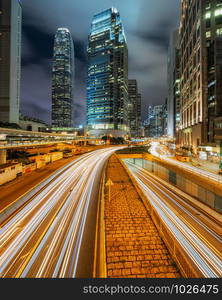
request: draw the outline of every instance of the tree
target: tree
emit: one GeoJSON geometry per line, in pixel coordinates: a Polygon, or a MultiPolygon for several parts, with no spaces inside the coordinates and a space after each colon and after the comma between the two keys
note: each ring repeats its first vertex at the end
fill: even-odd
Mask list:
{"type": "Polygon", "coordinates": [[[104,136],[103,135],[102,140],[106,141],[110,138],[108,136],[104,136]]]}

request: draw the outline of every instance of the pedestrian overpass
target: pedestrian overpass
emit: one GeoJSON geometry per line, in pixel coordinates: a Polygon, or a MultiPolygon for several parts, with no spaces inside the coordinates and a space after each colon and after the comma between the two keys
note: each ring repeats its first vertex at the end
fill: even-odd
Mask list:
{"type": "Polygon", "coordinates": [[[0,128],[0,164],[3,164],[6,160],[6,156],[7,150],[12,149],[28,148],[45,146],[50,145],[55,145],[61,143],[65,143],[75,145],[80,145],[95,144],[97,145],[102,143],[103,141],[97,138],[85,136],[78,136],[74,134],[66,133],[41,132],[28,131],[6,128],[0,128]]]}

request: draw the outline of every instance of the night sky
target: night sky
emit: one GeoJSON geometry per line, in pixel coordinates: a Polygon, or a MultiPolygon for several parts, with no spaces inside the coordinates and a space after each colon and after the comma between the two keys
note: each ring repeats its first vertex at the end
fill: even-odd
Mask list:
{"type": "Polygon", "coordinates": [[[180,5],[180,0],[21,0],[23,9],[22,77],[21,90],[21,112],[26,115],[40,119],[50,124],[51,120],[50,112],[51,110],[51,76],[53,49],[53,40],[57,27],[67,27],[73,36],[75,51],[76,77],[75,86],[75,125],[85,125],[86,83],[86,73],[87,61],[86,52],[87,42],[91,21],[94,14],[112,6],[116,7],[119,11],[124,27],[128,44],[129,58],[129,79],[138,79],[139,90],[142,95],[142,106],[143,118],[145,118],[148,105],[155,104],[160,104],[164,102],[167,95],[166,75],[167,73],[167,51],[170,33],[177,28],[179,23],[180,5]]]}

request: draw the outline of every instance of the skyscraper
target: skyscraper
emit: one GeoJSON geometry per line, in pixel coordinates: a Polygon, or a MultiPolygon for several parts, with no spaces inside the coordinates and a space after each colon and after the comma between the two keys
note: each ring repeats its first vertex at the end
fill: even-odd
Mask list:
{"type": "Polygon", "coordinates": [[[138,93],[138,88],[137,81],[133,79],[129,79],[131,80],[128,80],[128,86],[129,102],[129,106],[128,104],[129,110],[129,117],[128,115],[129,121],[130,133],[132,137],[140,136],[141,134],[141,94],[138,93]]]}
{"type": "Polygon", "coordinates": [[[145,130],[145,136],[150,137],[161,137],[166,134],[166,123],[167,113],[166,104],[161,104],[163,105],[149,106],[148,109],[148,117],[146,121],[144,122],[145,130]]]}
{"type": "Polygon", "coordinates": [[[219,145],[222,141],[222,130],[221,132],[222,124],[222,0],[213,0],[211,1],[206,1],[204,14],[205,24],[206,28],[204,37],[205,41],[205,52],[207,64],[206,70],[207,86],[207,116],[208,122],[207,126],[208,134],[208,143],[213,144],[218,143],[219,145]]]}
{"type": "Polygon", "coordinates": [[[180,122],[180,59],[179,52],[180,54],[179,45],[179,31],[177,30],[172,33],[169,46],[168,53],[168,74],[167,78],[168,84],[168,95],[167,106],[168,116],[167,133],[169,136],[176,137],[179,130],[180,122]]]}
{"type": "Polygon", "coordinates": [[[119,13],[115,8],[110,8],[93,16],[90,34],[88,40],[88,69],[87,92],[87,124],[91,133],[95,135],[111,134],[117,136],[125,135],[128,131],[128,53],[126,40],[123,27],[119,13]]]}
{"type": "Polygon", "coordinates": [[[19,0],[1,0],[0,3],[0,121],[4,122],[13,123],[19,123],[20,90],[21,57],[21,34],[22,12],[21,5],[19,0]]]}
{"type": "Polygon", "coordinates": [[[181,0],[181,7],[180,37],[181,59],[181,133],[181,144],[184,146],[192,147],[195,152],[199,149],[209,148],[222,140],[220,129],[222,126],[222,87],[221,83],[222,79],[222,0],[195,0],[191,1],[185,0],[181,0]]]}
{"type": "Polygon", "coordinates": [[[181,122],[180,141],[183,146],[192,147],[196,150],[198,146],[206,141],[207,132],[206,131],[206,97],[205,84],[206,76],[204,76],[204,59],[205,61],[203,35],[204,25],[202,21],[205,9],[205,0],[202,1],[196,0],[191,3],[187,0],[181,0],[180,40],[181,56],[181,122]]]}
{"type": "Polygon", "coordinates": [[[73,41],[70,33],[67,28],[58,28],[55,35],[54,44],[53,64],[52,87],[52,128],[56,130],[64,130],[68,129],[73,128],[74,124],[73,123],[73,100],[74,78],[74,50],[73,41]]]}

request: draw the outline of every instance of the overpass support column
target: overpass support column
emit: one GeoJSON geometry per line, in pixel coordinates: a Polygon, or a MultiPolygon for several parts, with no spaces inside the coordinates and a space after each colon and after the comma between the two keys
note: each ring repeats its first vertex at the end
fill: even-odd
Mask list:
{"type": "Polygon", "coordinates": [[[0,165],[3,164],[7,163],[6,162],[6,156],[7,150],[6,149],[2,149],[1,151],[0,149],[0,165]]]}

